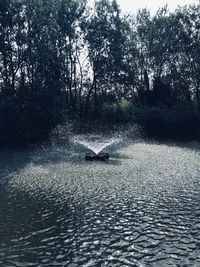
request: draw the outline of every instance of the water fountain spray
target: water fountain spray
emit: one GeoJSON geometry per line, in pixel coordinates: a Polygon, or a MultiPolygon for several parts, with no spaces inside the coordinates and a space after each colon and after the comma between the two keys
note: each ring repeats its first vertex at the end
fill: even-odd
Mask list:
{"type": "Polygon", "coordinates": [[[105,137],[101,136],[91,135],[85,136],[81,136],[81,135],[73,138],[72,140],[74,143],[82,145],[92,151],[87,153],[86,152],[85,159],[87,161],[91,161],[95,160],[104,161],[108,161],[110,156],[108,152],[101,152],[107,147],[120,142],[122,140],[119,138],[107,138],[107,140],[105,140],[105,137]]]}

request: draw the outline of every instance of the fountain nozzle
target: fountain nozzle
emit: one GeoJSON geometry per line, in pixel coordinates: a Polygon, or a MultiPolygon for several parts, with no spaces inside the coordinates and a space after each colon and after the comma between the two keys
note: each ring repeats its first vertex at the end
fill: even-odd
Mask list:
{"type": "Polygon", "coordinates": [[[90,152],[91,153],[86,153],[85,158],[86,161],[91,161],[95,160],[102,161],[108,161],[109,159],[109,153],[102,153],[104,152],[100,153],[96,153],[98,154],[94,153],[90,152]]]}

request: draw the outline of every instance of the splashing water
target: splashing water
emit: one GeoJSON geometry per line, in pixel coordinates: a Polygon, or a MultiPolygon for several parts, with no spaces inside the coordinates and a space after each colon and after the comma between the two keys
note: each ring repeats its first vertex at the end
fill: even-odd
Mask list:
{"type": "Polygon", "coordinates": [[[87,148],[94,152],[96,154],[100,153],[103,150],[109,146],[114,145],[112,144],[117,144],[122,141],[122,138],[107,138],[105,141],[105,137],[101,136],[91,135],[86,136],[81,135],[77,136],[76,136],[71,140],[73,143],[82,145],[87,148]]]}

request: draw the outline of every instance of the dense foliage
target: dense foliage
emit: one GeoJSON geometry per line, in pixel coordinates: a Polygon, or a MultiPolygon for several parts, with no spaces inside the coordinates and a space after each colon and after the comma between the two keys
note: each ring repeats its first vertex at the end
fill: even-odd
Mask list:
{"type": "Polygon", "coordinates": [[[107,0],[96,1],[94,8],[89,7],[85,0],[0,0],[0,137],[1,143],[14,141],[29,142],[37,141],[47,137],[50,131],[58,124],[69,118],[81,119],[96,118],[113,121],[136,120],[143,124],[151,134],[160,133],[165,135],[167,129],[171,135],[198,135],[199,124],[200,99],[200,4],[179,8],[173,13],[169,13],[166,7],[159,9],[155,16],[150,16],[148,9],[140,10],[136,16],[122,14],[115,0],[111,2],[107,0]]]}

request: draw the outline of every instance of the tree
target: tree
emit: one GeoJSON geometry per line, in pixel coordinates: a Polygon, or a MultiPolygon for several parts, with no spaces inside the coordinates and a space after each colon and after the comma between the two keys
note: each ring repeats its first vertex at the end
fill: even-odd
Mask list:
{"type": "Polygon", "coordinates": [[[97,117],[99,107],[98,98],[104,98],[113,91],[113,95],[117,94],[116,88],[120,80],[120,73],[123,68],[123,60],[124,56],[123,49],[126,39],[125,34],[128,27],[126,21],[122,19],[120,15],[120,11],[119,7],[115,1],[110,2],[106,0],[102,0],[97,2],[96,1],[94,13],[91,18],[86,21],[86,30],[85,39],[88,45],[89,59],[91,65],[92,77],[91,85],[86,96],[86,100],[85,115],[87,115],[89,109],[91,98],[92,93],[93,97],[94,110],[97,117]]]}

